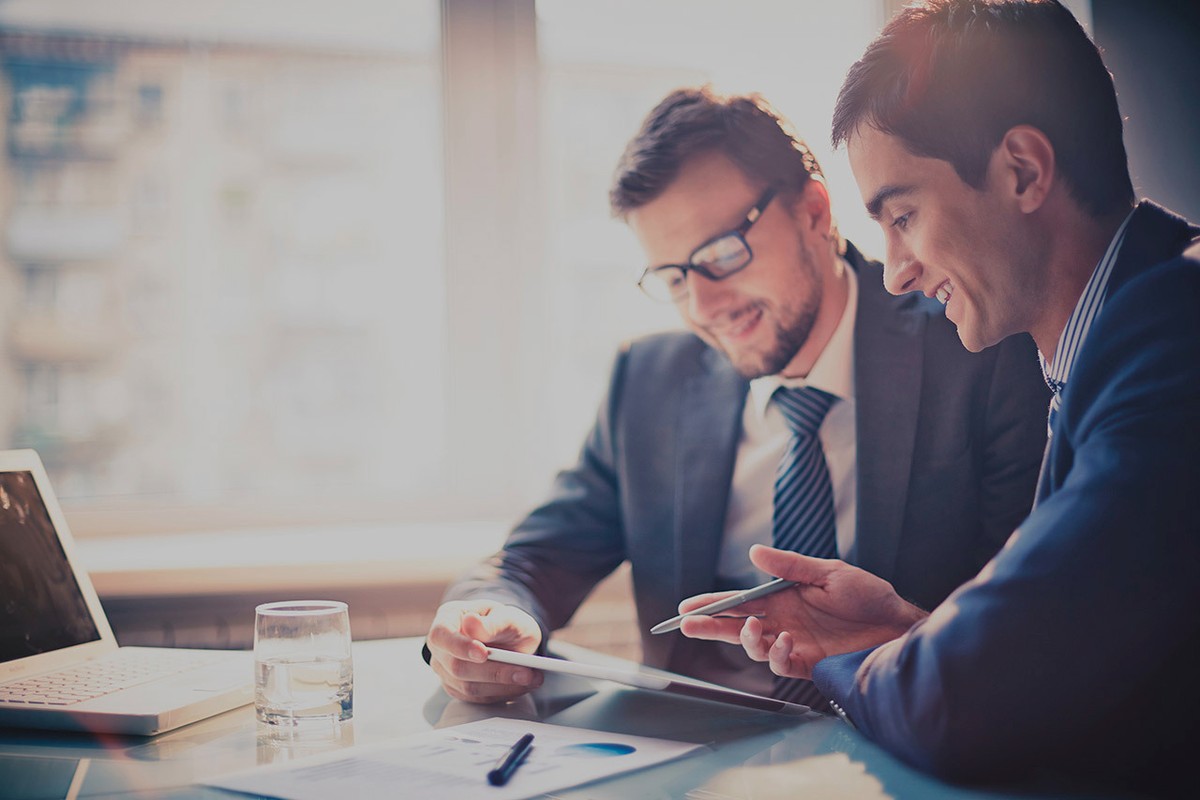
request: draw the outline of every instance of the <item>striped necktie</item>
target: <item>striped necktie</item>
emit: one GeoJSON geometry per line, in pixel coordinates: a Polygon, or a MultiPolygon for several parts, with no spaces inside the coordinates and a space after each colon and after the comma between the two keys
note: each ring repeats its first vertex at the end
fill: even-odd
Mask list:
{"type": "Polygon", "coordinates": [[[803,388],[779,388],[773,397],[794,435],[777,470],[774,499],[773,546],[821,558],[837,558],[837,552],[833,492],[828,468],[817,432],[836,397],[817,389],[803,388]]]}
{"type": "MultiPolygon", "coordinates": [[[[778,389],[773,397],[794,434],[777,470],[774,501],[773,546],[820,558],[837,558],[834,498],[829,471],[817,431],[837,397],[810,387],[778,389]]],[[[778,699],[805,704],[819,710],[827,708],[827,702],[810,681],[777,677],[771,694],[778,699]]]]}

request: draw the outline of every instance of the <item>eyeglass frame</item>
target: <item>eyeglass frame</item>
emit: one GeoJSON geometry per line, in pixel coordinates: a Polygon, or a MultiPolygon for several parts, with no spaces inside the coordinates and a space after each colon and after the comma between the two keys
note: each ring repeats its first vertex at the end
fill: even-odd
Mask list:
{"type": "Polygon", "coordinates": [[[645,268],[636,285],[647,297],[658,302],[677,303],[687,298],[689,292],[686,285],[687,273],[693,271],[712,281],[719,281],[729,277],[743,270],[753,261],[754,253],[745,237],[748,232],[761,217],[779,191],[778,185],[771,185],[762,193],[753,207],[749,210],[741,223],[735,228],[712,237],[695,248],[685,264],[666,264],[645,268]],[[718,242],[729,237],[734,237],[739,241],[746,254],[744,261],[739,265],[720,274],[713,272],[708,266],[694,261],[696,254],[718,242]],[[652,293],[646,286],[647,278],[667,270],[680,270],[686,287],[680,295],[661,298],[652,293]]]}

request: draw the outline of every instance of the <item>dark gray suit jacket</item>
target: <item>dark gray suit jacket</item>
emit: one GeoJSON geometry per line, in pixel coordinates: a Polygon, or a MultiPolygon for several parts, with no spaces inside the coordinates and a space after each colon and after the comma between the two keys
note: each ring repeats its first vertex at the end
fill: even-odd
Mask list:
{"type": "MultiPolygon", "coordinates": [[[[547,633],[565,625],[592,588],[626,559],[631,563],[645,663],[713,680],[719,677],[704,668],[725,645],[686,639],[679,633],[650,637],[648,627],[675,614],[680,599],[713,589],[748,384],[725,357],[688,332],[653,335],[625,345],[617,357],[609,390],[576,464],[558,475],[547,501],[514,528],[502,550],[449,588],[445,600],[488,596],[529,610],[547,633]]],[[[979,355],[966,352],[938,303],[917,295],[893,297],[883,289],[880,264],[867,261],[851,246],[846,257],[859,276],[855,347],[858,501],[855,551],[847,559],[891,581],[901,595],[930,609],[987,562],[1030,508],[1045,442],[1048,396],[1030,339],[1016,337],[979,355]]]]}

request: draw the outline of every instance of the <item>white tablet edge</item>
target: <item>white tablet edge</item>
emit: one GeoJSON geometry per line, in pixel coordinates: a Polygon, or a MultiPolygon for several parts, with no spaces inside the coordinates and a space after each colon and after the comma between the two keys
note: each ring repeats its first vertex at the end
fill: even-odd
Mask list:
{"type": "Polygon", "coordinates": [[[609,667],[500,649],[488,648],[488,660],[590,678],[608,680],[654,690],[664,690],[672,683],[667,679],[646,675],[635,670],[609,667]]]}
{"type": "Polygon", "coordinates": [[[793,715],[810,713],[811,709],[805,705],[785,702],[728,688],[690,680],[683,676],[673,679],[651,675],[632,669],[613,668],[576,661],[528,654],[495,648],[488,648],[488,659],[494,661],[583,677],[608,680],[639,688],[676,693],[737,704],[793,715]],[[776,707],[766,709],[762,704],[768,704],[776,707]],[[739,702],[738,698],[743,698],[751,702],[739,702]]]}

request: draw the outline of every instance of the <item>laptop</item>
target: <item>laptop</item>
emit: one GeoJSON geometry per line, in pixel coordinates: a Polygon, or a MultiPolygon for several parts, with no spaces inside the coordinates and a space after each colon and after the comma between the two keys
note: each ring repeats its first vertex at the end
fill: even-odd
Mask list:
{"type": "Polygon", "coordinates": [[[32,450],[0,451],[0,726],[146,735],[158,734],[253,701],[253,660],[249,652],[119,647],[87,573],[77,560],[73,541],[38,455],[32,450]]]}

